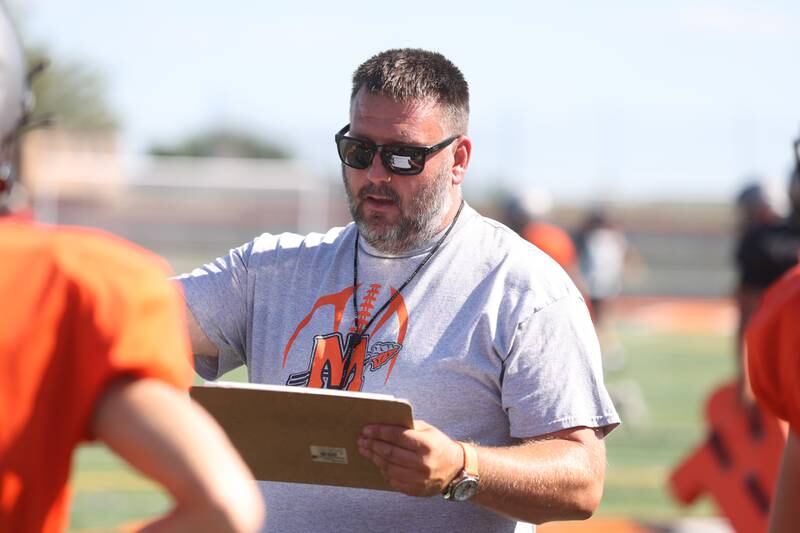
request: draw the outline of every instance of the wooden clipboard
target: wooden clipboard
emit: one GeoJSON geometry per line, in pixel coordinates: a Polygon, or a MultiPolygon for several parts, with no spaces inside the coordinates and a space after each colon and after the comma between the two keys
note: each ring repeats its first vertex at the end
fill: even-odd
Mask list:
{"type": "Polygon", "coordinates": [[[407,401],[387,395],[298,387],[218,382],[190,388],[190,396],[216,419],[258,480],[290,482],[386,490],[391,490],[376,466],[357,451],[357,440],[362,428],[373,423],[413,427],[412,407],[407,401]]]}

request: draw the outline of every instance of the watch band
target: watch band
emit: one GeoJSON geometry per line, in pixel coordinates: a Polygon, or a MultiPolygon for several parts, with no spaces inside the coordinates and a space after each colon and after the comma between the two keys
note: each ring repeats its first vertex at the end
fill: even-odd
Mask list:
{"type": "Polygon", "coordinates": [[[466,474],[470,476],[476,477],[479,475],[477,451],[473,445],[464,442],[458,441],[464,452],[464,464],[463,469],[466,474]]]}
{"type": "Polygon", "coordinates": [[[477,493],[479,480],[478,467],[478,460],[477,449],[471,444],[459,441],[455,441],[461,446],[463,453],[463,465],[461,470],[449,483],[442,493],[444,500],[462,502],[467,501],[477,493]]]}

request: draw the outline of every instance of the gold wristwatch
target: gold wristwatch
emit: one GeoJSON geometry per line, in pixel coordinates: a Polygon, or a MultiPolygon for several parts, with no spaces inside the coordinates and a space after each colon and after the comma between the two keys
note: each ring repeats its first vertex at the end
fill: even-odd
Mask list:
{"type": "Polygon", "coordinates": [[[445,499],[451,501],[466,501],[473,497],[478,491],[479,479],[477,450],[470,444],[458,441],[464,453],[464,464],[461,471],[448,485],[442,493],[445,499]]]}

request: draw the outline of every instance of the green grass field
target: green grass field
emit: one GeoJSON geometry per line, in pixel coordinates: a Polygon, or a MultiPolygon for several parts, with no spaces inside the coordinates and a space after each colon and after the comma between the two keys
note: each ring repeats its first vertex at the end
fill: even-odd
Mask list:
{"type": "Polygon", "coordinates": [[[673,467],[703,439],[705,432],[702,421],[705,398],[714,386],[731,378],[733,371],[732,340],[727,337],[716,336],[648,334],[628,331],[622,336],[628,359],[624,371],[607,376],[608,387],[613,390],[616,384],[633,380],[639,383],[647,409],[647,415],[638,423],[625,423],[623,412],[623,425],[612,433],[607,439],[608,465],[605,494],[599,515],[634,517],[646,522],[662,522],[680,516],[714,513],[713,508],[707,501],[690,508],[683,508],[674,503],[667,491],[666,480],[673,467]]]}
{"type": "MultiPolygon", "coordinates": [[[[626,366],[606,377],[611,390],[630,390],[632,383],[638,383],[647,411],[636,421],[634,415],[607,438],[608,466],[605,496],[598,516],[633,517],[645,522],[660,523],[681,516],[712,514],[714,508],[706,501],[689,509],[680,507],[671,501],[665,485],[669,471],[703,438],[702,415],[704,399],[713,386],[730,378],[733,372],[732,341],[729,337],[710,335],[688,335],[660,334],[624,327],[619,332],[625,350],[626,366]]],[[[74,499],[72,504],[71,531],[84,532],[112,531],[114,525],[160,513],[169,508],[169,501],[158,488],[135,473],[106,451],[97,447],[85,447],[77,453],[73,478],[74,499]]],[[[241,369],[228,378],[243,379],[245,375],[241,369]]]]}

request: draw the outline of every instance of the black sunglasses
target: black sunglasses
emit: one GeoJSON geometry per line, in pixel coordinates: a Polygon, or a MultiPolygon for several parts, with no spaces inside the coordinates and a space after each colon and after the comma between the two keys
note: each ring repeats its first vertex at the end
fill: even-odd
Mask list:
{"type": "Polygon", "coordinates": [[[345,136],[350,128],[350,123],[341,129],[335,136],[338,154],[343,164],[356,169],[367,169],[372,162],[376,152],[380,152],[380,158],[385,168],[394,175],[416,175],[422,172],[427,158],[451,144],[459,135],[453,136],[435,145],[429,147],[398,144],[389,144],[379,145],[370,140],[361,139],[345,136]]]}

